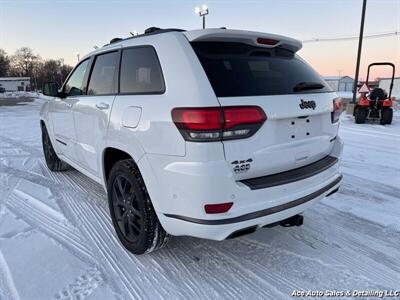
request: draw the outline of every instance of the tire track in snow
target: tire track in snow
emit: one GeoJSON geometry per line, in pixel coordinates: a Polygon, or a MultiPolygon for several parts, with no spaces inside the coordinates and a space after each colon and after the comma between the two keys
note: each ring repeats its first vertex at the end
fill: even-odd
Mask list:
{"type": "Polygon", "coordinates": [[[12,176],[19,180],[24,179],[31,182],[48,187],[52,187],[65,188],[65,186],[60,182],[56,182],[51,179],[47,178],[47,177],[28,170],[17,169],[17,168],[6,166],[5,165],[0,163],[0,166],[2,170],[2,172],[8,176],[12,176]]]}
{"type": "Polygon", "coordinates": [[[0,140],[1,142],[5,142],[11,146],[12,146],[13,149],[19,149],[20,151],[29,152],[30,154],[30,156],[43,156],[43,154],[41,150],[36,147],[29,144],[21,141],[19,140],[15,140],[4,136],[0,136],[0,140]]]}
{"type": "MultiPolygon", "coordinates": [[[[128,253],[121,245],[115,235],[110,218],[105,210],[96,206],[91,207],[83,201],[75,201],[68,195],[64,195],[64,199],[67,199],[78,218],[83,221],[80,227],[86,229],[88,238],[91,239],[98,251],[103,262],[107,264],[111,270],[120,280],[119,285],[129,292],[129,296],[133,298],[141,298],[145,297],[158,298],[168,297],[186,299],[196,297],[201,297],[198,284],[195,280],[203,280],[208,282],[208,289],[215,291],[228,290],[232,289],[225,287],[238,287],[252,286],[254,291],[258,286],[253,285],[252,282],[245,277],[237,275],[237,270],[232,268],[229,263],[224,264],[226,269],[230,268],[235,275],[233,278],[229,276],[230,281],[220,277],[215,281],[215,269],[214,264],[208,268],[202,267],[202,275],[193,277],[192,272],[198,272],[198,269],[192,270],[187,269],[179,270],[182,275],[183,283],[189,283],[189,287],[184,290],[169,280],[165,273],[170,273],[170,269],[176,268],[177,262],[184,260],[187,262],[193,259],[185,253],[193,253],[193,248],[189,245],[182,245],[169,257],[174,260],[166,260],[164,256],[167,249],[161,250],[156,253],[143,257],[136,257],[128,253]],[[129,280],[129,278],[141,278],[138,282],[129,280]],[[187,279],[190,273],[192,281],[187,279]],[[235,280],[235,277],[240,277],[240,280],[235,280]],[[193,285],[190,289],[190,283],[193,285]]],[[[204,294],[202,298],[210,298],[209,294],[204,294]]],[[[230,295],[233,298],[238,295],[234,293],[230,295]]],[[[104,273],[109,273],[109,270],[105,270],[104,273]]]]}
{"type": "Polygon", "coordinates": [[[228,241],[216,242],[203,241],[199,245],[200,252],[205,253],[213,258],[210,262],[210,267],[214,269],[214,264],[220,265],[221,269],[226,271],[226,282],[221,282],[221,289],[224,290],[228,285],[232,289],[236,290],[236,294],[233,294],[231,298],[236,298],[247,299],[251,298],[260,299],[284,299],[289,298],[289,295],[277,288],[266,274],[265,272],[260,272],[260,268],[253,268],[256,266],[243,259],[245,256],[238,256],[233,253],[233,247],[242,248],[239,244],[235,243],[226,249],[221,250],[221,246],[228,241]],[[211,242],[214,245],[210,245],[211,242]]]}
{"type": "MultiPolygon", "coordinates": [[[[124,249],[131,261],[130,263],[138,263],[134,260],[144,261],[141,265],[142,268],[146,268],[150,264],[158,269],[158,276],[163,277],[156,280],[162,279],[166,281],[170,280],[169,274],[175,277],[173,278],[180,277],[179,283],[183,283],[188,289],[184,291],[179,291],[182,299],[191,299],[195,298],[206,299],[214,299],[203,289],[199,288],[199,281],[203,280],[207,281],[208,289],[215,289],[216,287],[220,290],[227,286],[230,286],[228,281],[225,285],[221,284],[215,284],[215,276],[214,269],[204,269],[202,265],[201,278],[198,277],[199,272],[199,268],[190,269],[187,266],[196,261],[192,256],[196,254],[190,244],[183,243],[179,247],[171,248],[172,240],[165,248],[164,248],[152,253],[147,256],[136,257],[130,254],[124,249]]],[[[100,221],[103,228],[107,228],[112,231],[112,235],[116,243],[120,244],[114,233],[114,229],[111,225],[111,219],[107,211],[96,207],[96,211],[99,217],[98,220],[100,221]]],[[[174,289],[180,290],[182,286],[174,286],[174,289]]],[[[174,238],[175,242],[181,238],[174,238]]],[[[168,290],[164,293],[168,295],[168,290]]]]}
{"type": "MultiPolygon", "coordinates": [[[[345,131],[354,133],[363,132],[370,134],[374,134],[377,137],[387,136],[395,138],[397,137],[400,141],[400,135],[392,133],[383,132],[379,130],[367,130],[354,127],[342,127],[340,130],[340,132],[345,131]]],[[[377,128],[380,129],[382,128],[377,128]]]]}
{"type": "Polygon", "coordinates": [[[264,278],[274,287],[278,286],[281,288],[278,291],[286,290],[287,294],[284,295],[288,295],[294,290],[301,290],[308,289],[306,285],[299,286],[297,282],[280,274],[276,273],[273,275],[265,268],[265,264],[262,264],[262,258],[260,262],[260,257],[265,257],[265,254],[269,255],[268,254],[266,245],[255,241],[248,238],[240,238],[236,240],[233,247],[228,245],[221,245],[220,253],[230,256],[233,260],[237,261],[241,258],[241,261],[247,265],[246,269],[252,270],[264,278]],[[241,250],[246,249],[248,254],[251,250],[257,254],[255,255],[240,255],[241,250]],[[238,253],[235,252],[235,249],[238,249],[238,253]],[[229,249],[233,249],[230,252],[229,249]]]}
{"type": "MultiPolygon", "coordinates": [[[[279,232],[282,236],[277,245],[269,245],[257,240],[249,240],[252,238],[246,238],[250,243],[267,247],[274,258],[264,260],[266,265],[272,265],[271,273],[275,275],[282,272],[282,277],[286,276],[289,280],[297,282],[301,287],[288,290],[289,295],[294,289],[305,290],[310,290],[321,289],[321,282],[324,282],[324,289],[351,289],[355,287],[359,289],[378,288],[383,289],[386,285],[379,284],[369,277],[369,273],[365,270],[361,271],[355,267],[356,263],[347,260],[347,257],[329,245],[322,246],[314,240],[315,250],[302,254],[301,250],[297,252],[292,249],[291,250],[285,249],[285,244],[280,243],[285,240],[286,231],[275,229],[271,229],[279,232]],[[281,270],[276,268],[274,260],[278,260],[278,265],[282,266],[281,270]],[[314,269],[319,269],[319,273],[315,274],[314,269]]],[[[299,234],[288,233],[294,240],[303,244],[308,245],[307,234],[299,234]]]]}
{"type": "MultiPolygon", "coordinates": [[[[207,257],[204,260],[210,264],[208,265],[203,264],[197,265],[192,269],[186,268],[178,270],[181,274],[183,270],[181,283],[188,285],[194,284],[195,289],[189,289],[191,293],[181,296],[185,299],[195,297],[200,298],[210,298],[210,294],[199,295],[199,286],[206,286],[215,293],[223,292],[223,296],[227,295],[231,298],[238,298],[238,293],[243,292],[243,289],[248,290],[247,295],[253,293],[256,289],[260,290],[260,286],[256,284],[250,279],[241,273],[247,272],[230,260],[220,256],[211,254],[216,251],[204,251],[203,242],[208,243],[203,239],[198,243],[193,239],[188,240],[185,238],[177,237],[173,239],[180,246],[174,248],[168,247],[150,255],[147,264],[141,264],[144,269],[148,264],[162,266],[161,270],[156,274],[161,275],[180,264],[186,266],[193,262],[193,256],[204,256],[205,252],[207,257]],[[165,252],[169,252],[169,258],[167,261],[164,256],[165,252]],[[221,273],[215,273],[218,268],[221,273]],[[202,269],[199,275],[199,266],[202,269]],[[215,279],[216,275],[218,278],[217,282],[215,279]],[[189,276],[191,280],[187,280],[189,276]],[[210,261],[209,257],[213,258],[210,261]]],[[[114,233],[114,229],[110,226],[111,222],[110,217],[102,210],[95,208],[99,215],[103,215],[99,219],[103,227],[107,227],[114,233]]],[[[267,293],[263,292],[259,292],[265,298],[269,298],[267,293]]],[[[131,258],[136,259],[136,257],[129,255],[131,258]]],[[[165,280],[170,279],[166,276],[165,280]]]]}
{"type": "MultiPolygon", "coordinates": [[[[314,243],[317,249],[329,257],[329,260],[341,265],[358,276],[364,276],[369,282],[371,287],[378,284],[383,287],[395,288],[400,279],[399,271],[398,267],[393,268],[396,264],[396,257],[386,258],[386,252],[390,253],[392,251],[383,251],[382,246],[386,247],[391,245],[384,245],[389,241],[383,241],[379,239],[379,232],[376,237],[372,234],[376,232],[372,227],[380,225],[369,224],[362,219],[354,217],[351,218],[344,216],[348,214],[335,210],[332,213],[331,207],[321,203],[315,213],[311,211],[307,213],[313,216],[311,226],[305,226],[300,235],[295,235],[291,234],[293,238],[300,242],[307,240],[314,243]],[[336,219],[335,227],[331,228],[328,235],[326,231],[326,223],[327,217],[331,214],[335,215],[331,219],[336,219]],[[363,226],[370,226],[363,232],[357,231],[353,233],[353,226],[356,230],[363,226]],[[327,236],[335,236],[335,245],[332,245],[332,241],[326,241],[327,236]],[[353,219],[353,225],[349,224],[349,219],[353,219]],[[363,225],[354,223],[358,219],[363,225]],[[346,244],[346,248],[339,247],[342,244],[346,244]],[[373,248],[375,246],[382,249],[377,250],[373,248]],[[322,210],[324,210],[323,217],[321,216],[322,210]],[[356,258],[362,258],[361,260],[356,258]]],[[[396,252],[400,255],[399,249],[396,245],[392,245],[396,252]]]]}
{"type": "MultiPolygon", "coordinates": [[[[382,147],[377,146],[375,145],[364,143],[362,146],[362,150],[367,150],[371,151],[378,152],[378,153],[382,151],[382,147]]],[[[349,140],[346,139],[345,146],[346,147],[348,148],[351,147],[357,149],[352,153],[358,153],[356,152],[360,151],[360,142],[353,141],[349,140]]],[[[397,156],[398,154],[398,150],[394,149],[390,149],[386,148],[384,152],[386,156],[387,155],[391,154],[389,155],[397,156]]],[[[344,149],[344,151],[348,151],[345,147],[344,149]]]]}
{"type": "Polygon", "coordinates": [[[124,260],[124,253],[122,253],[122,257],[116,257],[115,250],[119,255],[118,251],[121,245],[115,245],[115,249],[111,249],[108,245],[110,242],[113,246],[115,242],[112,235],[106,236],[100,236],[100,234],[105,228],[96,229],[93,225],[94,222],[97,226],[97,219],[84,212],[93,209],[84,202],[81,203],[75,202],[71,196],[66,193],[65,192],[64,197],[71,210],[80,221],[79,227],[88,240],[90,240],[98,257],[101,261],[104,270],[103,274],[108,274],[105,276],[110,276],[110,271],[113,276],[109,279],[118,278],[118,282],[114,279],[114,284],[119,287],[119,290],[127,291],[129,298],[136,299],[145,298],[143,292],[135,280],[131,280],[125,275],[130,273],[126,269],[131,263],[125,264],[126,258],[124,260]]]}
{"type": "MultiPolygon", "coordinates": [[[[139,298],[143,297],[145,294],[138,294],[137,291],[140,291],[144,287],[136,286],[132,286],[132,282],[124,274],[130,274],[134,277],[139,274],[132,273],[129,266],[134,266],[138,267],[139,260],[135,261],[135,257],[130,254],[124,249],[116,238],[115,235],[110,218],[103,208],[101,209],[89,203],[78,201],[68,192],[64,192],[62,198],[69,200],[67,201],[70,210],[73,211],[71,215],[78,216],[79,228],[85,228],[85,236],[92,240],[95,246],[99,251],[103,261],[108,262],[112,270],[117,273],[118,277],[123,277],[124,289],[127,289],[132,297],[139,298]],[[119,259],[114,259],[113,254],[116,250],[121,255],[119,259]],[[96,229],[92,224],[93,222],[100,226],[100,230],[96,229]],[[112,242],[110,246],[106,245],[107,241],[112,242]],[[85,211],[89,211],[89,214],[81,214],[85,211]],[[98,234],[104,231],[103,235],[98,234]]],[[[150,282],[155,279],[151,277],[151,280],[147,279],[149,286],[148,292],[154,289],[153,283],[150,282]]],[[[146,273],[147,265],[141,264],[140,267],[142,268],[141,272],[146,273]]],[[[164,290],[164,294],[168,294],[168,290],[164,290]]],[[[187,298],[185,296],[180,294],[181,298],[187,298]]],[[[103,273],[109,273],[107,270],[103,273]]],[[[169,278],[163,278],[167,281],[169,278]]],[[[89,180],[85,176],[86,181],[89,180]]],[[[156,282],[155,286],[159,286],[156,282]]],[[[147,296],[155,296],[151,294],[147,296]]]]}
{"type": "Polygon", "coordinates": [[[1,251],[0,252],[0,287],[1,287],[0,291],[0,295],[1,297],[2,293],[6,300],[8,297],[9,299],[18,300],[20,299],[19,294],[14,283],[13,278],[7,263],[1,251]]]}
{"type": "MultiPolygon", "coordinates": [[[[307,283],[300,284],[296,278],[292,278],[281,272],[271,272],[271,270],[265,267],[271,264],[271,258],[275,255],[274,251],[279,253],[281,256],[285,256],[291,258],[296,256],[296,260],[305,260],[305,262],[311,260],[283,249],[278,249],[271,247],[271,245],[256,241],[248,237],[243,237],[232,241],[226,241],[226,243],[216,247],[220,254],[226,256],[231,260],[235,262],[240,261],[243,268],[249,272],[254,274],[263,280],[269,288],[269,292],[272,289],[281,294],[278,298],[290,298],[291,292],[294,290],[311,290],[313,286],[307,286],[307,283]],[[245,251],[246,255],[242,255],[245,251]]],[[[286,265],[287,269],[293,270],[290,265],[286,265]]],[[[317,260],[318,265],[322,263],[317,260]]]]}
{"type": "MultiPolygon", "coordinates": [[[[90,250],[82,241],[76,229],[67,223],[65,219],[62,220],[58,219],[47,211],[43,211],[42,207],[38,207],[15,194],[11,194],[8,198],[6,204],[7,208],[26,222],[32,226],[37,226],[42,231],[56,240],[65,247],[73,250],[86,258],[91,258],[90,250]]],[[[46,205],[41,202],[41,206],[46,205]]]]}
{"type": "MultiPolygon", "coordinates": [[[[81,236],[70,226],[65,227],[60,220],[54,219],[46,215],[46,212],[42,212],[35,207],[26,203],[16,195],[13,194],[13,188],[9,194],[7,201],[7,207],[29,224],[39,227],[42,231],[56,240],[64,246],[70,249],[80,257],[83,255],[85,260],[93,261],[93,256],[90,250],[82,242],[80,238],[81,236]]],[[[76,197],[81,200],[82,194],[87,194],[86,190],[78,190],[74,187],[74,183],[71,178],[61,173],[52,173],[48,170],[49,179],[39,174],[24,171],[12,168],[8,168],[7,171],[9,176],[14,176],[19,179],[23,178],[28,181],[50,188],[56,198],[62,199],[65,193],[64,190],[74,190],[70,193],[74,198],[76,197]]],[[[21,181],[18,179],[14,187],[21,181]]]]}
{"type": "MultiPolygon", "coordinates": [[[[394,188],[385,190],[385,188],[383,184],[380,192],[376,191],[372,189],[368,189],[368,183],[363,182],[360,186],[353,182],[344,181],[340,188],[339,194],[345,197],[353,198],[355,193],[359,198],[371,201],[377,204],[383,204],[392,202],[396,202],[400,199],[396,195],[396,189],[394,188]]],[[[400,190],[398,194],[400,196],[400,190]]],[[[352,175],[348,175],[351,176],[356,177],[352,175]]],[[[357,178],[355,181],[359,179],[357,178]]],[[[370,221],[372,220],[367,220],[370,221]]]]}
{"type": "MultiPolygon", "coordinates": [[[[136,257],[128,252],[120,243],[115,234],[112,225],[111,220],[107,213],[102,209],[98,207],[94,207],[89,212],[91,219],[98,220],[97,225],[103,230],[96,230],[93,226],[91,234],[95,235],[97,239],[97,246],[102,252],[104,259],[109,262],[118,274],[117,278],[122,276],[123,279],[127,278],[140,278],[140,281],[131,286],[131,294],[137,293],[136,298],[164,298],[167,294],[169,298],[189,299],[196,295],[192,295],[185,293],[188,291],[179,291],[177,286],[170,281],[169,278],[165,277],[159,265],[155,263],[151,255],[144,257],[136,257]],[[109,243],[104,243],[108,240],[109,243]]],[[[128,284],[124,284],[128,287],[128,284]]]]}
{"type": "Polygon", "coordinates": [[[102,283],[102,279],[99,271],[95,268],[93,268],[88,270],[82,275],[77,278],[74,282],[69,284],[59,292],[55,294],[55,298],[59,300],[71,300],[78,299],[82,300],[91,295],[96,288],[102,283]]]}

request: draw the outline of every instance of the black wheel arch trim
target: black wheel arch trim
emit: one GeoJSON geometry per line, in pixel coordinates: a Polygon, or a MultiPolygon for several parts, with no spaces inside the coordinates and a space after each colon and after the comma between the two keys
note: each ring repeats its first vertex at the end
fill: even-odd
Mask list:
{"type": "Polygon", "coordinates": [[[242,222],[258,218],[263,217],[283,211],[292,208],[310,201],[328,191],[332,188],[339,184],[342,179],[342,174],[333,181],[324,187],[310,194],[294,200],[283,204],[258,211],[249,213],[239,216],[225,219],[207,220],[172,214],[163,214],[167,217],[181,220],[193,223],[205,225],[223,225],[235,223],[242,222]]]}

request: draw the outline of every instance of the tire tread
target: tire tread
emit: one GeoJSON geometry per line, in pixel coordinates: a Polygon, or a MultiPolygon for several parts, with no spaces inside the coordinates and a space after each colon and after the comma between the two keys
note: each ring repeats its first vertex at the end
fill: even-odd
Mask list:
{"type": "Polygon", "coordinates": [[[43,150],[45,158],[46,163],[49,169],[54,172],[65,171],[71,168],[70,167],[66,162],[65,162],[58,158],[58,157],[52,145],[46,126],[42,126],[42,140],[43,150]],[[45,148],[47,147],[45,143],[44,144],[44,139],[48,139],[48,144],[50,145],[50,149],[47,149],[52,153],[52,157],[48,157],[46,154],[45,148]]]}

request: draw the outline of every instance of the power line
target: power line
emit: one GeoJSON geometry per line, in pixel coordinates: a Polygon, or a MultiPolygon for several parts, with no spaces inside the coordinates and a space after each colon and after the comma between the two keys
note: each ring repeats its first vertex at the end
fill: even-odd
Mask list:
{"type": "MultiPolygon", "coordinates": [[[[320,42],[340,41],[354,40],[358,40],[359,36],[348,36],[346,37],[341,37],[321,38],[314,38],[302,41],[303,43],[320,42]]],[[[388,32],[373,34],[368,35],[364,35],[364,39],[369,39],[386,37],[391,36],[400,36],[400,32],[399,31],[396,31],[392,32],[388,32]]]]}

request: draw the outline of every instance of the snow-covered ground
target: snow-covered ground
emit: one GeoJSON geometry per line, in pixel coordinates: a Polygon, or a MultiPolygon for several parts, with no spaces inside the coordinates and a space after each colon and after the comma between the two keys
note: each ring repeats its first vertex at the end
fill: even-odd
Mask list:
{"type": "Polygon", "coordinates": [[[0,299],[174,299],[290,299],[293,290],[351,290],[400,289],[400,115],[397,114],[392,126],[384,126],[371,124],[355,125],[350,116],[343,116],[340,133],[346,143],[342,165],[344,180],[339,192],[305,212],[305,223],[303,227],[262,229],[251,235],[232,240],[217,242],[185,237],[173,237],[167,247],[151,254],[137,257],[124,250],[116,239],[108,213],[105,194],[101,187],[76,171],[52,173],[47,170],[42,153],[38,115],[42,99],[25,105],[13,107],[0,107],[0,299]]]}
{"type": "Polygon", "coordinates": [[[22,98],[24,97],[37,98],[44,95],[41,94],[36,92],[34,92],[16,91],[14,92],[8,92],[0,93],[0,101],[2,97],[3,98],[22,98]]]}

